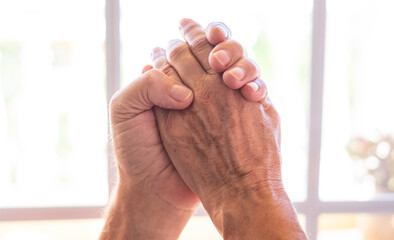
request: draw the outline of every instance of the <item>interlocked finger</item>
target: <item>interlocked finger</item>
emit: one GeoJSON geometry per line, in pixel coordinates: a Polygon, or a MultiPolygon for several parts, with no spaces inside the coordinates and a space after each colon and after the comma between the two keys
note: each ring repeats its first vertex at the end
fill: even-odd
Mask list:
{"type": "Polygon", "coordinates": [[[189,46],[191,51],[201,65],[204,70],[208,73],[215,73],[211,68],[208,59],[209,54],[213,48],[213,47],[208,40],[205,32],[200,25],[196,22],[190,19],[182,19],[180,23],[180,29],[183,36],[185,40],[189,46]]]}
{"type": "Polygon", "coordinates": [[[153,67],[161,70],[168,76],[178,81],[178,82],[182,82],[182,81],[175,69],[168,63],[166,56],[166,51],[163,49],[159,47],[157,47],[153,49],[152,55],[153,67]]]}

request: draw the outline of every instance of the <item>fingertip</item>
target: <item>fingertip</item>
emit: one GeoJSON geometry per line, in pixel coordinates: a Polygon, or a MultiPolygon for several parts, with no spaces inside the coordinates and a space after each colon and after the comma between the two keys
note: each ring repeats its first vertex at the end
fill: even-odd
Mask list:
{"type": "Polygon", "coordinates": [[[231,31],[224,23],[218,22],[214,22],[216,23],[211,23],[207,28],[206,32],[207,38],[211,45],[216,45],[226,40],[231,38],[231,31]]]}
{"type": "Polygon", "coordinates": [[[219,35],[225,40],[225,39],[229,39],[230,37],[230,29],[228,29],[226,25],[222,24],[218,24],[216,27],[218,34],[219,35]]]}
{"type": "MultiPolygon", "coordinates": [[[[188,88],[173,78],[164,74],[161,70],[153,69],[141,77],[141,80],[138,85],[140,90],[143,94],[137,94],[136,97],[139,95],[146,96],[141,98],[145,103],[146,106],[158,106],[165,109],[183,109],[189,106],[193,100],[193,92],[188,88]],[[147,103],[151,103],[150,105],[147,103]]],[[[146,108],[140,108],[145,110],[146,108]]]]}
{"type": "Polygon", "coordinates": [[[242,75],[244,75],[245,74],[243,70],[239,68],[239,73],[236,69],[236,72],[231,73],[228,71],[224,72],[223,75],[222,79],[226,86],[232,89],[239,89],[247,83],[243,81],[242,80],[242,75]]]}
{"type": "Polygon", "coordinates": [[[241,88],[241,93],[243,97],[249,101],[256,102],[261,102],[265,100],[268,94],[268,91],[266,86],[264,82],[260,79],[255,79],[257,80],[248,83],[241,88]]]}
{"type": "Polygon", "coordinates": [[[192,94],[193,94],[191,90],[179,84],[176,84],[172,86],[169,92],[170,96],[175,100],[179,102],[185,102],[191,98],[192,94]]]}
{"type": "Polygon", "coordinates": [[[213,70],[217,72],[223,72],[227,70],[230,66],[234,66],[234,64],[241,65],[240,62],[245,61],[243,57],[244,51],[242,45],[236,41],[232,40],[227,40],[215,46],[215,47],[211,52],[208,57],[210,65],[213,70]]]}
{"type": "Polygon", "coordinates": [[[192,19],[188,18],[182,18],[179,22],[179,29],[183,37],[185,38],[186,34],[196,28],[201,28],[201,25],[192,19]]]}
{"type": "Polygon", "coordinates": [[[189,23],[194,22],[192,19],[188,18],[182,18],[179,22],[180,27],[182,28],[188,25],[189,23]]]}
{"type": "Polygon", "coordinates": [[[240,67],[235,67],[223,73],[223,80],[227,86],[233,89],[238,89],[245,85],[246,83],[244,80],[246,73],[245,69],[244,69],[240,67]]]}
{"type": "Polygon", "coordinates": [[[230,54],[227,50],[221,50],[215,51],[215,48],[209,55],[208,60],[211,67],[213,69],[217,72],[223,72],[228,67],[232,60],[232,58],[230,54]]]}
{"type": "Polygon", "coordinates": [[[249,87],[251,90],[251,91],[257,93],[260,87],[256,82],[250,82],[246,84],[248,88],[249,87]]]}
{"type": "Polygon", "coordinates": [[[171,109],[184,109],[188,107],[192,103],[193,99],[193,92],[188,88],[180,84],[174,84],[170,89],[168,93],[171,98],[170,102],[166,108],[171,109]]]}
{"type": "Polygon", "coordinates": [[[163,48],[159,47],[156,47],[152,49],[151,56],[151,60],[153,61],[160,56],[164,55],[163,54],[165,55],[165,50],[163,48]]]}
{"type": "Polygon", "coordinates": [[[142,70],[142,74],[143,74],[152,69],[153,69],[153,66],[151,65],[145,65],[142,70]]]}

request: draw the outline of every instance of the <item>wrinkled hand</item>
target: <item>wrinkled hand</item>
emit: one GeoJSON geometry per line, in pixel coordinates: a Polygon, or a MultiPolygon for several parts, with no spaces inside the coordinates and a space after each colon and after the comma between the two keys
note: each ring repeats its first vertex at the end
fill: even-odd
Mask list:
{"type": "MultiPolygon", "coordinates": [[[[175,111],[156,108],[155,111],[161,135],[165,148],[177,170],[185,182],[199,197],[210,215],[224,201],[230,201],[248,195],[282,188],[281,174],[280,135],[279,117],[271,102],[265,98],[260,102],[247,102],[237,91],[230,89],[223,83],[222,74],[218,74],[211,68],[209,61],[218,56],[209,55],[212,50],[200,26],[188,18],[181,23],[186,44],[178,39],[170,42],[167,52],[168,61],[179,75],[185,85],[192,89],[194,94],[194,101],[190,107],[181,111],[175,111]],[[183,64],[190,67],[182,68],[183,64]]],[[[257,91],[262,91],[261,86],[257,91]]]]}
{"type": "MultiPolygon", "coordinates": [[[[151,66],[146,66],[143,71],[143,75],[112,97],[110,108],[111,132],[119,173],[118,183],[112,197],[100,239],[106,240],[125,239],[152,239],[169,240],[178,238],[185,225],[200,202],[198,198],[183,181],[175,169],[162,144],[159,133],[153,107],[158,106],[168,109],[183,109],[190,105],[193,99],[192,91],[185,87],[177,77],[176,73],[166,75],[163,71],[155,69],[151,66]]],[[[207,35],[215,44],[223,41],[231,35],[224,32],[229,30],[225,25],[218,23],[212,23],[207,31],[207,35]]],[[[161,61],[155,61],[156,66],[161,61]]]]}
{"type": "MultiPolygon", "coordinates": [[[[167,109],[183,109],[191,104],[193,97],[187,89],[182,88],[183,84],[175,70],[167,64],[164,50],[156,48],[153,54],[155,67],[161,70],[151,70],[153,66],[147,66],[143,69],[144,74],[139,78],[113,97],[111,104],[111,127],[114,145],[114,149],[118,163],[120,180],[130,182],[140,190],[146,193],[153,193],[177,208],[191,210],[195,209],[199,203],[199,199],[185,184],[174,167],[163,147],[152,107],[157,106],[167,109]],[[174,98],[173,93],[179,93],[174,98]]],[[[257,64],[244,56],[242,46],[234,41],[225,41],[230,35],[230,30],[223,23],[212,23],[207,27],[206,35],[210,43],[218,44],[212,53],[222,50],[229,53],[229,63],[224,65],[213,58],[210,63],[215,71],[224,72],[226,86],[240,88],[245,98],[254,101],[265,98],[266,92],[266,87],[260,79],[256,79],[260,74],[257,64]],[[245,70],[243,79],[235,79],[229,72],[232,68],[238,66],[245,70]],[[248,84],[254,82],[261,85],[260,91],[255,91],[248,84]]],[[[191,66],[184,64],[180,68],[187,69],[191,66]]],[[[199,49],[191,49],[196,52],[199,49]]]]}
{"type": "Polygon", "coordinates": [[[184,226],[199,203],[200,198],[224,239],[305,239],[305,235],[299,225],[293,208],[282,187],[280,169],[280,133],[278,116],[267,96],[265,85],[259,78],[260,73],[254,62],[247,59],[240,45],[235,42],[227,41],[213,48],[208,39],[213,43],[225,39],[227,35],[210,35],[209,32],[218,32],[218,27],[209,28],[206,36],[200,26],[191,20],[185,18],[181,23],[183,33],[187,43],[173,40],[167,53],[172,67],[168,63],[163,49],[155,49],[153,56],[155,69],[149,66],[144,69],[145,73],[139,78],[113,97],[111,104],[111,127],[114,149],[118,165],[119,179],[116,194],[101,235],[99,239],[177,239],[184,226]],[[186,86],[193,90],[194,96],[190,90],[186,86]]]}
{"type": "Polygon", "coordinates": [[[211,44],[219,43],[229,36],[221,31],[219,27],[211,24],[206,36],[197,23],[185,18],[181,23],[186,43],[173,40],[168,51],[170,66],[165,56],[165,50],[156,48],[153,55],[155,70],[150,66],[146,67],[142,76],[115,95],[111,101],[111,127],[114,149],[118,165],[119,179],[116,194],[101,235],[99,239],[177,239],[183,228],[201,199],[218,229],[226,239],[274,239],[294,239],[295,233],[303,239],[304,235],[297,221],[294,210],[286,194],[274,191],[282,188],[280,169],[280,135],[278,115],[267,97],[266,87],[259,77],[260,73],[255,63],[246,57],[239,43],[228,41],[213,48],[211,44]],[[188,107],[194,98],[194,102],[187,110],[179,111],[188,107]],[[281,232],[276,229],[286,229],[290,231],[281,232]],[[247,103],[244,99],[259,102],[247,103]],[[241,94],[236,91],[230,89],[239,89],[241,94]],[[194,95],[185,85],[193,90],[194,95]],[[210,35],[215,32],[223,34],[210,35]],[[264,224],[269,220],[271,224],[264,224]],[[265,213],[259,214],[262,209],[265,213]]]}

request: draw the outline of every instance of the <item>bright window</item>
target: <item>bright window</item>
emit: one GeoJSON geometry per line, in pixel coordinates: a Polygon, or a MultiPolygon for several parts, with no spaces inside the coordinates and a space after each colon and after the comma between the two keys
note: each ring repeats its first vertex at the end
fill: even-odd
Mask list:
{"type": "Polygon", "coordinates": [[[107,125],[105,75],[105,18],[103,1],[64,1],[42,0],[37,1],[19,0],[6,1],[0,0],[0,187],[1,191],[0,208],[64,207],[77,206],[103,206],[108,200],[107,180],[107,125]]]}
{"type": "MultiPolygon", "coordinates": [[[[282,118],[283,174],[286,188],[298,211],[303,224],[311,240],[337,239],[384,240],[392,238],[394,227],[394,115],[390,108],[393,102],[394,33],[392,29],[394,5],[391,0],[338,1],[312,0],[214,1],[202,0],[192,5],[180,0],[160,1],[156,0],[142,1],[107,0],[104,7],[104,1],[54,1],[0,0],[0,187],[2,194],[0,201],[0,220],[13,220],[97,217],[108,198],[108,187],[114,184],[115,167],[108,170],[107,166],[114,166],[106,150],[107,135],[106,106],[108,99],[120,85],[125,86],[139,75],[144,65],[150,63],[150,52],[154,46],[166,47],[169,40],[180,37],[177,25],[182,16],[193,18],[204,26],[213,21],[224,21],[232,30],[234,39],[242,43],[259,64],[270,95],[282,118]],[[107,34],[105,39],[105,11],[107,15],[107,34]]],[[[202,208],[200,208],[180,239],[190,239],[198,233],[199,238],[220,239],[202,208]]],[[[0,223],[0,237],[5,236],[2,231],[11,223],[0,223]]],[[[88,227],[101,222],[86,222],[88,227]]]]}
{"type": "Polygon", "coordinates": [[[392,12],[394,5],[393,1],[349,1],[345,4],[341,1],[332,0],[328,2],[327,24],[325,78],[324,89],[323,124],[321,166],[321,186],[320,197],[325,200],[359,200],[382,199],[393,197],[394,187],[394,112],[390,110],[394,102],[394,95],[392,91],[394,87],[393,57],[394,51],[394,31],[389,30],[394,20],[392,12]]]}

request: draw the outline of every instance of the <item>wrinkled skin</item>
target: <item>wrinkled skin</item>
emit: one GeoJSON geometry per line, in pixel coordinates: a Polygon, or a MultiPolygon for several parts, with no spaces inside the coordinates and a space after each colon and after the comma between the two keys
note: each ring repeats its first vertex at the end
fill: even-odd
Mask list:
{"type": "MultiPolygon", "coordinates": [[[[153,106],[158,106],[164,109],[183,109],[189,106],[193,100],[193,96],[183,101],[174,101],[169,95],[172,85],[176,84],[181,85],[182,82],[176,72],[167,62],[165,55],[165,50],[155,47],[153,55],[155,67],[161,70],[153,69],[151,65],[145,67],[141,76],[122,90],[113,96],[111,103],[111,129],[113,140],[114,152],[117,158],[120,181],[139,189],[134,190],[157,196],[174,207],[180,209],[193,211],[200,203],[199,198],[184,182],[174,167],[165,150],[159,132],[153,106]]],[[[241,95],[246,99],[253,101],[263,99],[266,94],[266,87],[261,79],[257,78],[260,74],[256,63],[244,57],[243,48],[238,42],[226,40],[232,34],[225,24],[213,22],[209,25],[206,31],[206,37],[210,43],[204,54],[209,54],[212,49],[211,44],[218,44],[216,50],[225,50],[230,52],[231,63],[224,67],[214,59],[211,63],[216,71],[226,71],[232,66],[240,66],[246,68],[246,73],[242,83],[235,83],[241,90],[241,95]],[[250,87],[243,85],[255,80],[262,88],[256,92],[251,91],[250,87]],[[223,28],[225,32],[219,31],[223,28]]],[[[238,81],[231,78],[231,74],[228,74],[227,82],[233,83],[238,81]]],[[[188,65],[182,65],[181,68],[188,69],[188,65]]]]}
{"type": "MultiPolygon", "coordinates": [[[[267,99],[263,104],[248,102],[242,98],[238,91],[227,88],[222,81],[222,75],[203,68],[200,60],[191,53],[187,44],[179,41],[173,41],[167,52],[168,60],[183,81],[194,92],[194,101],[190,107],[181,111],[166,110],[159,108],[155,109],[161,137],[168,155],[186,184],[199,196],[205,207],[222,199],[229,199],[233,196],[263,188],[282,188],[280,166],[280,132],[279,117],[271,102],[267,99]],[[180,67],[187,63],[190,67],[186,69],[180,67]]],[[[207,55],[199,57],[209,59],[207,55]]]]}
{"type": "Polygon", "coordinates": [[[155,48],[152,56],[155,69],[150,66],[144,68],[144,74],[111,99],[111,127],[115,154],[117,158],[119,176],[117,186],[100,239],[154,239],[167,240],[177,239],[198,204],[200,199],[222,237],[227,240],[244,239],[307,239],[298,221],[296,213],[282,185],[280,169],[280,136],[279,117],[268,98],[266,89],[255,63],[246,58],[240,45],[230,41],[219,44],[213,49],[212,43],[225,38],[230,34],[208,34],[221,31],[219,23],[205,34],[197,23],[189,19],[182,19],[180,28],[187,43],[178,40],[172,41],[167,52],[163,49],[155,48]]]}

